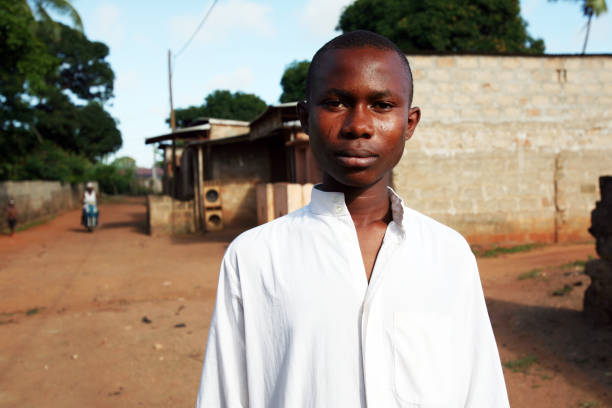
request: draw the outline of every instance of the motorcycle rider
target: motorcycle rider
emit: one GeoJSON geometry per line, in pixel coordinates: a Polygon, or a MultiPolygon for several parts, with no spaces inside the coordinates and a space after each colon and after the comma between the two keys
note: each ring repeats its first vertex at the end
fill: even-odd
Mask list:
{"type": "MultiPolygon", "coordinates": [[[[87,206],[92,205],[97,208],[97,195],[92,182],[87,182],[85,191],[83,192],[82,199],[83,206],[82,217],[82,224],[87,227],[87,206]]],[[[96,225],[97,223],[97,217],[96,219],[96,225]]]]}

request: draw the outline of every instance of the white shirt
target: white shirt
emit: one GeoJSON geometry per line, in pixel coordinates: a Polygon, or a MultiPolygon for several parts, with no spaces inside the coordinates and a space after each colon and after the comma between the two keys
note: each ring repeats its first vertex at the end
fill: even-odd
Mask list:
{"type": "Polygon", "coordinates": [[[91,205],[95,205],[97,204],[97,200],[95,190],[91,190],[91,192],[85,189],[84,193],[83,204],[84,206],[91,205]]]}
{"type": "Polygon", "coordinates": [[[488,408],[509,407],[500,361],[485,303],[474,256],[465,240],[453,230],[409,208],[390,190],[393,220],[388,227],[368,285],[355,228],[341,193],[321,191],[314,187],[310,205],[288,215],[243,233],[230,244],[222,262],[216,304],[210,328],[197,407],[350,408],[355,407],[488,408]]]}

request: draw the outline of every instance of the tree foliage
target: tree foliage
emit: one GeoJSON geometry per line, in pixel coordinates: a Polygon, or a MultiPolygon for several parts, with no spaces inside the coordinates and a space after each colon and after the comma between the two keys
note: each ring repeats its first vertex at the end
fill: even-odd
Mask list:
{"type": "Polygon", "coordinates": [[[103,156],[118,149],[121,145],[121,136],[115,121],[102,106],[113,96],[114,73],[106,60],[109,50],[104,43],[90,41],[79,31],[51,20],[45,8],[54,8],[70,2],[45,0],[30,1],[0,0],[0,151],[0,179],[50,178],[67,181],[80,177],[77,164],[84,160],[94,161],[103,156]],[[66,175],[66,169],[73,172],[71,177],[66,175]]]}
{"type": "MultiPolygon", "coordinates": [[[[206,117],[210,118],[229,119],[246,121],[250,121],[254,119],[266,109],[267,105],[263,100],[256,95],[238,91],[233,93],[228,90],[216,90],[205,97],[204,103],[200,106],[191,106],[187,108],[175,110],[175,115],[177,126],[182,127],[190,126],[196,119],[206,117]]],[[[170,119],[166,118],[166,123],[170,124],[170,119]]]]}
{"type": "Polygon", "coordinates": [[[440,52],[459,53],[463,52],[540,54],[544,52],[544,40],[532,38],[526,31],[527,24],[520,15],[519,0],[430,0],[426,1],[410,0],[357,0],[345,9],[340,18],[337,28],[345,32],[361,29],[369,30],[385,36],[392,40],[406,53],[419,52],[440,52]]]}
{"type": "Polygon", "coordinates": [[[49,14],[49,10],[59,14],[67,16],[71,21],[73,25],[79,32],[83,33],[83,24],[80,16],[69,0],[20,0],[21,6],[25,8],[33,18],[35,18],[45,23],[50,23],[52,24],[56,23],[49,14]]]}
{"type": "Polygon", "coordinates": [[[44,41],[47,46],[48,53],[56,58],[59,63],[46,79],[48,84],[52,84],[54,89],[70,91],[74,97],[88,101],[95,100],[101,102],[107,102],[113,95],[114,73],[107,60],[109,49],[107,45],[101,42],[88,40],[82,33],[63,24],[59,23],[54,26],[42,24],[39,35],[44,41]],[[59,27],[60,39],[54,39],[54,31],[59,27]]]}
{"type": "Polygon", "coordinates": [[[310,65],[309,61],[305,60],[303,61],[294,61],[286,67],[280,82],[283,91],[279,99],[281,103],[305,100],[306,84],[307,73],[310,65]]]}

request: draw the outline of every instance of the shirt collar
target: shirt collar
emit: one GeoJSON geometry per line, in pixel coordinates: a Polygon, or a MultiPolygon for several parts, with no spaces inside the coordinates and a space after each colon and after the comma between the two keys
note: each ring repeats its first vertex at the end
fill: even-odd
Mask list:
{"type": "MultiPolygon", "coordinates": [[[[330,216],[340,218],[350,218],[350,214],[346,206],[344,193],[340,192],[328,192],[320,190],[317,185],[312,188],[311,201],[309,205],[311,213],[318,215],[330,216]]],[[[391,205],[392,217],[394,223],[399,229],[402,236],[404,235],[404,215],[405,213],[403,201],[392,188],[388,187],[388,191],[391,205]]]]}

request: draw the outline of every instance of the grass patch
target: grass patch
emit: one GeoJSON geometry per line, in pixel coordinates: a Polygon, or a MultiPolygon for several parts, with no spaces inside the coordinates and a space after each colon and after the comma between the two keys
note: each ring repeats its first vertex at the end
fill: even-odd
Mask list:
{"type": "Polygon", "coordinates": [[[521,358],[514,360],[507,361],[503,365],[507,368],[514,372],[519,372],[526,373],[531,366],[538,361],[536,357],[531,355],[528,355],[521,358]]]}
{"type": "Polygon", "coordinates": [[[563,270],[573,269],[584,268],[588,260],[577,260],[559,266],[558,268],[562,269],[563,270]]]}
{"type": "Polygon", "coordinates": [[[518,276],[518,280],[534,279],[540,276],[541,276],[542,269],[540,268],[536,268],[529,271],[518,276]]]}
{"type": "Polygon", "coordinates": [[[563,296],[569,293],[573,290],[572,286],[566,284],[563,288],[555,290],[552,295],[555,296],[563,296]]]}
{"type": "Polygon", "coordinates": [[[595,402],[583,402],[579,404],[579,407],[582,408],[594,408],[598,406],[599,405],[595,402]]]}
{"type": "Polygon", "coordinates": [[[485,250],[477,248],[472,248],[472,250],[476,256],[481,257],[496,257],[502,254],[511,254],[521,252],[526,252],[544,246],[544,244],[538,243],[533,243],[531,244],[524,244],[515,246],[507,247],[500,246],[494,245],[490,248],[485,250]]]}
{"type": "Polygon", "coordinates": [[[31,316],[36,314],[40,312],[41,310],[42,309],[36,307],[27,310],[26,313],[27,316],[31,316]]]}

